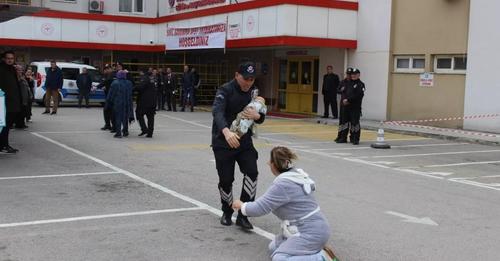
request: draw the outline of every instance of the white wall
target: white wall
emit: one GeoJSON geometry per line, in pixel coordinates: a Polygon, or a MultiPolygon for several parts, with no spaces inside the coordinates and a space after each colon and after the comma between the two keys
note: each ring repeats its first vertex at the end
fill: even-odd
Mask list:
{"type": "MultiPolygon", "coordinates": [[[[144,0],[144,13],[119,13],[119,0],[100,0],[104,2],[104,14],[109,15],[135,16],[138,17],[150,17],[152,18],[157,16],[157,6],[158,4],[156,0],[144,0]]],[[[65,2],[61,0],[42,0],[44,1],[37,0],[32,3],[33,5],[40,6],[54,10],[72,12],[88,13],[89,7],[89,0],[78,0],[74,2],[65,2]]],[[[168,0],[160,0],[160,4],[161,8],[166,8],[168,0]]]]}
{"type": "Polygon", "coordinates": [[[391,14],[392,0],[360,0],[357,23],[357,35],[358,49],[349,51],[349,57],[348,66],[359,68],[361,72],[361,79],[366,85],[366,90],[363,102],[363,118],[375,120],[385,120],[387,113],[388,85],[390,50],[391,14]]]}
{"type": "MultiPolygon", "coordinates": [[[[473,0],[470,4],[468,55],[464,109],[464,115],[476,115],[483,114],[500,113],[500,82],[496,78],[500,64],[500,34],[498,34],[498,26],[500,23],[500,17],[497,12],[500,10],[500,1],[482,0],[473,0]]],[[[464,121],[464,128],[482,131],[500,132],[500,118],[468,120],[464,121]]]]}

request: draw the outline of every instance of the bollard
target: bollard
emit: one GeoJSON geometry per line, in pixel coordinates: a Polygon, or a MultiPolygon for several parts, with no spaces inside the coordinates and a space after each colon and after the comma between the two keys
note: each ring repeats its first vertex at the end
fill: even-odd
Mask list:
{"type": "Polygon", "coordinates": [[[384,134],[384,130],[381,128],[379,128],[377,134],[377,139],[376,143],[371,144],[371,147],[377,149],[389,149],[392,147],[387,143],[385,141],[384,134]]]}

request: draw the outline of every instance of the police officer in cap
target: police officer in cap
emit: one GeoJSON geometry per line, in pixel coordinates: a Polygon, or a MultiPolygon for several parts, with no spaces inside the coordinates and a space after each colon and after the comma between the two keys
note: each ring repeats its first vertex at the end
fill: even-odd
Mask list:
{"type": "Polygon", "coordinates": [[[341,111],[342,113],[339,124],[339,131],[337,139],[334,141],[337,143],[347,143],[347,136],[350,131],[350,141],[354,146],[359,144],[361,130],[360,125],[361,110],[362,100],[364,96],[365,89],[365,85],[360,79],[360,69],[348,69],[347,74],[350,72],[350,80],[345,83],[344,89],[341,100],[341,111]]]}
{"type": "MultiPolygon", "coordinates": [[[[240,64],[233,80],[221,86],[217,91],[213,106],[212,147],[214,153],[219,180],[218,186],[220,194],[223,214],[220,221],[222,225],[227,226],[233,225],[231,219],[233,212],[232,206],[233,200],[232,186],[234,179],[234,175],[235,163],[238,163],[240,171],[244,174],[243,185],[240,198],[242,202],[254,201],[256,196],[257,178],[258,174],[257,163],[258,154],[253,144],[251,131],[247,133],[240,138],[237,134],[230,131],[231,124],[236,118],[238,113],[243,112],[243,118],[252,119],[255,123],[260,124],[264,122],[265,118],[265,114],[259,113],[253,108],[244,108],[251,102],[253,92],[255,89],[254,85],[256,73],[256,68],[254,62],[244,62],[240,64]]],[[[245,229],[253,229],[252,225],[244,215],[239,211],[235,224],[245,229]]]]}

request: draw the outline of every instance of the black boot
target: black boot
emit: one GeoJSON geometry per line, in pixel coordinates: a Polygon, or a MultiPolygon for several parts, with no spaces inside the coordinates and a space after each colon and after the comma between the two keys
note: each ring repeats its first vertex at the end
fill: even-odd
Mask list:
{"type": "Polygon", "coordinates": [[[237,217],[236,221],[236,225],[241,227],[242,228],[246,230],[250,230],[253,229],[253,225],[249,222],[248,218],[242,214],[240,212],[237,217]]]}
{"type": "Polygon", "coordinates": [[[224,212],[220,220],[220,223],[225,226],[231,226],[232,224],[232,219],[231,221],[232,215],[231,213],[226,213],[224,212]]]}

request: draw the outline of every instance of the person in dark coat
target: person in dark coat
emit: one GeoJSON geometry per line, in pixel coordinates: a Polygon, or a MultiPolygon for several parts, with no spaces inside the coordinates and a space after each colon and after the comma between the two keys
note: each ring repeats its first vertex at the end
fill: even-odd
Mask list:
{"type": "Polygon", "coordinates": [[[329,118],[329,112],[331,106],[333,119],[338,119],[338,114],[337,95],[339,84],[339,77],[333,72],[333,68],[330,64],[327,68],[327,74],[324,75],[323,81],[322,92],[324,100],[324,114],[322,118],[329,118]]]}
{"type": "Polygon", "coordinates": [[[172,111],[176,112],[177,111],[176,106],[176,95],[178,91],[177,90],[178,86],[177,85],[177,78],[172,72],[171,68],[167,68],[167,70],[164,81],[165,81],[166,100],[167,104],[168,111],[172,111]]]}
{"type": "MultiPolygon", "coordinates": [[[[248,132],[239,138],[237,133],[231,131],[230,127],[232,123],[237,117],[239,113],[242,113],[242,118],[252,120],[257,124],[263,123],[265,119],[265,113],[259,113],[255,108],[246,106],[252,101],[255,88],[254,84],[256,75],[255,63],[249,61],[241,63],[237,72],[233,80],[221,86],[218,90],[214,100],[212,113],[213,117],[212,130],[212,149],[214,153],[215,161],[219,179],[218,185],[223,214],[220,220],[221,224],[225,226],[232,226],[232,220],[233,208],[232,210],[233,196],[232,187],[234,182],[235,164],[238,163],[240,171],[244,176],[240,200],[244,202],[254,201],[256,195],[258,170],[257,165],[258,153],[254,147],[252,138],[253,132],[248,132]]],[[[247,218],[239,211],[235,224],[245,229],[254,228],[247,218]]]]}
{"type": "Polygon", "coordinates": [[[188,65],[184,66],[184,72],[182,78],[182,105],[181,103],[182,108],[181,111],[185,111],[185,107],[189,104],[191,107],[191,112],[193,112],[194,108],[193,109],[194,103],[194,82],[193,75],[190,71],[188,65]]]}
{"type": "Polygon", "coordinates": [[[52,114],[53,115],[57,113],[59,99],[59,92],[63,86],[63,78],[62,71],[57,65],[55,61],[50,62],[51,67],[47,72],[45,84],[45,88],[46,92],[45,97],[45,103],[46,109],[43,114],[50,114],[51,99],[53,103],[52,114]]]}
{"type": "Polygon", "coordinates": [[[16,69],[19,87],[19,89],[21,96],[21,111],[17,114],[15,122],[15,128],[18,129],[25,129],[29,127],[25,124],[25,120],[27,116],[30,97],[30,92],[29,85],[24,76],[24,71],[22,67],[23,66],[17,65],[15,67],[16,69]]]}
{"type": "MultiPolygon", "coordinates": [[[[103,89],[106,97],[107,97],[109,92],[111,88],[111,85],[114,79],[113,70],[109,65],[106,65],[104,69],[104,75],[103,80],[97,87],[97,89],[103,89]]],[[[108,106],[105,105],[103,110],[103,114],[105,125],[100,129],[103,130],[113,130],[113,124],[114,126],[113,117],[113,112],[111,109],[107,109],[108,106]]]]}
{"type": "Polygon", "coordinates": [[[90,92],[92,88],[92,80],[88,72],[87,68],[82,68],[82,73],[78,75],[76,82],[77,86],[79,90],[78,103],[79,108],[81,108],[83,98],[85,98],[86,106],[88,109],[89,107],[89,100],[90,92]]]}
{"type": "Polygon", "coordinates": [[[34,100],[35,84],[35,80],[34,78],[32,69],[29,67],[27,67],[25,75],[25,78],[28,84],[30,92],[30,98],[28,104],[28,111],[26,116],[26,120],[27,122],[31,122],[32,112],[32,104],[34,100]]]}
{"type": "Polygon", "coordinates": [[[128,128],[128,124],[133,121],[133,104],[132,95],[133,87],[131,82],[127,78],[127,72],[124,70],[119,70],[116,75],[116,79],[112,83],[112,85],[107,97],[106,103],[107,109],[111,109],[113,111],[115,123],[115,128],[116,132],[114,136],[116,138],[120,138],[129,136],[128,128]]]}
{"type": "Polygon", "coordinates": [[[154,120],[156,105],[156,93],[157,91],[155,87],[158,83],[158,77],[152,73],[145,73],[142,77],[139,85],[135,87],[136,91],[138,92],[136,112],[136,117],[140,125],[141,131],[140,136],[146,135],[146,137],[151,138],[153,134],[154,128],[154,120]],[[147,126],[145,121],[144,116],[148,117],[147,118],[147,126]]]}
{"type": "Polygon", "coordinates": [[[9,131],[13,124],[16,118],[16,116],[21,110],[21,96],[19,84],[15,67],[14,68],[15,57],[15,53],[12,51],[5,51],[2,56],[2,62],[0,62],[0,78],[3,84],[0,84],[0,88],[5,94],[6,126],[1,130],[0,135],[0,151],[6,153],[15,153],[19,151],[17,149],[13,148],[9,145],[9,131]]]}
{"type": "Polygon", "coordinates": [[[165,106],[166,98],[166,91],[165,74],[162,67],[159,69],[158,70],[158,82],[157,101],[157,110],[166,110],[165,106]]]}
{"type": "Polygon", "coordinates": [[[338,89],[338,94],[340,94],[340,98],[341,104],[340,102],[339,121],[339,126],[338,135],[336,139],[333,141],[337,142],[341,139],[342,133],[342,128],[345,128],[345,122],[343,119],[344,111],[344,107],[342,103],[343,100],[347,98],[346,95],[346,89],[349,84],[350,84],[351,80],[351,75],[353,71],[353,68],[349,67],[350,68],[347,68],[345,73],[345,77],[340,83],[338,89]]]}
{"type": "Polygon", "coordinates": [[[351,79],[345,88],[345,92],[344,97],[342,100],[343,111],[342,120],[339,124],[339,132],[338,139],[335,141],[338,143],[347,143],[347,136],[350,131],[350,142],[354,145],[359,145],[361,129],[360,125],[361,109],[362,102],[364,95],[365,89],[365,85],[360,79],[360,69],[353,69],[351,75],[351,79]]]}

